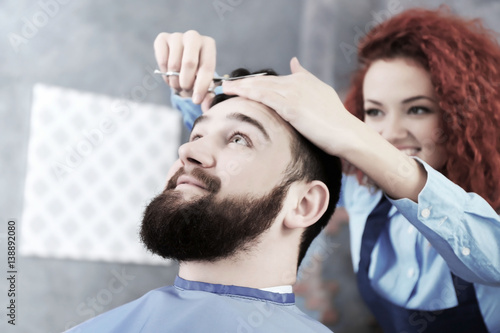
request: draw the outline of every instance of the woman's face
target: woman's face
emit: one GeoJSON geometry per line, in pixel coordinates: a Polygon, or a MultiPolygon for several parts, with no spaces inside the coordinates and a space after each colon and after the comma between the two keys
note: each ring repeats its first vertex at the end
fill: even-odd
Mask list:
{"type": "Polygon", "coordinates": [[[447,157],[443,144],[443,131],[440,120],[442,116],[434,90],[429,73],[419,64],[413,60],[405,58],[395,58],[397,59],[379,60],[372,63],[367,72],[363,84],[364,107],[365,113],[365,123],[379,133],[388,141],[401,151],[411,156],[417,156],[434,168],[438,170],[444,166],[447,157]]]}

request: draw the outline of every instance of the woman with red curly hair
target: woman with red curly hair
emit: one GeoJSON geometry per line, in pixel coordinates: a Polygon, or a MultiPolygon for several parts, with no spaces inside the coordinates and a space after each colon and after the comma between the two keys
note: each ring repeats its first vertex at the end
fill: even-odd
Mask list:
{"type": "MultiPolygon", "coordinates": [[[[500,332],[500,149],[500,48],[493,35],[476,20],[468,21],[441,10],[412,9],[404,12],[375,27],[359,44],[359,68],[354,77],[344,106],[333,89],[302,68],[295,57],[291,62],[292,75],[280,77],[257,77],[223,84],[224,93],[240,95],[268,105],[318,147],[345,160],[347,174],[344,178],[341,202],[349,214],[352,258],[361,294],[385,332],[500,332]]],[[[195,102],[200,103],[206,94],[210,76],[192,73],[191,84],[183,86],[176,82],[169,82],[177,91],[191,93],[194,83],[195,102]]],[[[199,48],[185,47],[203,55],[199,48]]],[[[184,103],[183,112],[190,115],[188,108],[184,103]]],[[[157,51],[165,46],[156,44],[157,51]]]]}

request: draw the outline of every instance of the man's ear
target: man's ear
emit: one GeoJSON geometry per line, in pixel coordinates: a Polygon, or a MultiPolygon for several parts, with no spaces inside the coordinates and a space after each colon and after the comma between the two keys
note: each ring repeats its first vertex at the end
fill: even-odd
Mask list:
{"type": "Polygon", "coordinates": [[[321,181],[316,180],[311,182],[302,182],[296,183],[290,188],[289,195],[289,203],[290,205],[283,222],[288,228],[306,228],[319,220],[322,216],[328,207],[329,201],[329,192],[327,186],[321,181]]]}

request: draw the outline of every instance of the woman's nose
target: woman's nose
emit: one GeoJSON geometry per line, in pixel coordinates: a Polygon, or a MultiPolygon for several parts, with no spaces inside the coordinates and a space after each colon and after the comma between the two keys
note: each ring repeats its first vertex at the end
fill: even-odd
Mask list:
{"type": "Polygon", "coordinates": [[[210,147],[208,140],[204,138],[201,138],[194,141],[187,142],[179,147],[178,151],[179,157],[185,166],[190,165],[206,168],[211,167],[215,165],[215,157],[213,153],[213,147],[210,147]]]}
{"type": "Polygon", "coordinates": [[[381,125],[381,129],[380,134],[388,141],[392,143],[396,142],[398,140],[405,138],[407,134],[407,129],[403,121],[399,117],[395,116],[388,116],[381,125]]]}

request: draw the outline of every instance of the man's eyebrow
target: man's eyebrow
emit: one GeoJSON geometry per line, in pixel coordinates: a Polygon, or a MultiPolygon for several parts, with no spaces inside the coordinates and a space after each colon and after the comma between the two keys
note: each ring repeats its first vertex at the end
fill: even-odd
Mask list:
{"type": "Polygon", "coordinates": [[[259,130],[260,130],[266,139],[267,141],[271,141],[269,136],[262,123],[255,119],[241,113],[239,113],[235,112],[228,115],[227,118],[236,120],[250,124],[254,126],[259,130]]]}
{"type": "Polygon", "coordinates": [[[194,122],[192,127],[192,131],[196,125],[202,122],[207,120],[207,116],[203,115],[200,115],[194,122]]]}
{"type": "MultiPolygon", "coordinates": [[[[254,126],[259,130],[260,130],[266,139],[267,141],[271,141],[269,135],[262,124],[262,123],[255,119],[241,113],[239,113],[235,112],[235,113],[228,114],[226,118],[243,122],[248,123],[254,126]]],[[[193,130],[197,124],[201,123],[209,119],[209,117],[205,115],[201,115],[195,120],[193,124],[192,129],[193,130]]]]}

